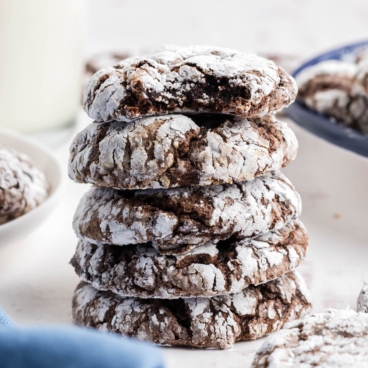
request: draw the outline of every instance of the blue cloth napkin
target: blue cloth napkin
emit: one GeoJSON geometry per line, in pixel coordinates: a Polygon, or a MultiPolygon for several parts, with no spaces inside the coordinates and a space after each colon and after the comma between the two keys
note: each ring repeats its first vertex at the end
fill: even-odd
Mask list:
{"type": "Polygon", "coordinates": [[[16,327],[6,314],[0,308],[0,368],[7,368],[163,368],[164,364],[159,349],[145,343],[111,334],[103,333],[90,329],[73,326],[68,327],[54,326],[33,327],[23,328],[16,327]]]}

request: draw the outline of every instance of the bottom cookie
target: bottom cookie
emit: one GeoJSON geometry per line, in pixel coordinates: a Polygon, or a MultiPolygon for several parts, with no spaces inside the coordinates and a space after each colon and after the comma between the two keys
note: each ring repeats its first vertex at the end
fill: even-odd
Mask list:
{"type": "Polygon", "coordinates": [[[274,280],[257,286],[251,286],[238,293],[210,298],[194,298],[170,300],[166,299],[143,299],[119,296],[109,291],[98,291],[87,283],[81,282],[76,289],[73,301],[73,318],[78,325],[94,327],[100,330],[113,332],[167,346],[189,346],[203,348],[225,349],[230,347],[237,341],[258,339],[282,328],[286,322],[292,321],[302,317],[311,310],[310,297],[303,280],[298,273],[290,272],[274,280]]]}

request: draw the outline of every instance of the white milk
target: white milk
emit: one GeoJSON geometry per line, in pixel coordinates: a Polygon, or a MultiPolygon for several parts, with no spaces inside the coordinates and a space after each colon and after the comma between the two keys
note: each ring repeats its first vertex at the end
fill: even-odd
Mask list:
{"type": "Polygon", "coordinates": [[[84,31],[85,0],[0,0],[0,126],[27,132],[36,132],[42,130],[54,128],[73,122],[81,100],[81,91],[83,79],[84,31]]]}

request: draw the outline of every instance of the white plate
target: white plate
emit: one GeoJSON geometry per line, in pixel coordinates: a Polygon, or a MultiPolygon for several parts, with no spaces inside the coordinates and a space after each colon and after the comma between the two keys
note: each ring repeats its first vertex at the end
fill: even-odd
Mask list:
{"type": "Polygon", "coordinates": [[[31,211],[24,215],[7,223],[0,225],[0,247],[12,243],[23,238],[37,228],[50,214],[55,208],[60,198],[63,179],[61,164],[52,151],[38,142],[23,135],[1,128],[0,129],[0,145],[13,149],[26,154],[31,158],[37,168],[44,172],[45,176],[51,187],[50,193],[47,199],[40,205],[31,211]]]}

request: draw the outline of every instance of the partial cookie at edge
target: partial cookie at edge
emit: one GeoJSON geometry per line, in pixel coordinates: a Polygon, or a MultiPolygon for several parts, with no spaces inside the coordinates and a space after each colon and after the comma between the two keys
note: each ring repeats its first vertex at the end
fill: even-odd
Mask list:
{"type": "Polygon", "coordinates": [[[302,101],[311,109],[326,115],[333,120],[340,122],[347,126],[362,132],[368,135],[368,97],[365,91],[366,86],[365,75],[367,63],[358,66],[352,63],[335,60],[330,60],[321,62],[306,69],[297,76],[297,80],[299,87],[298,99],[302,101]]]}
{"type": "Polygon", "coordinates": [[[221,349],[229,348],[237,341],[258,339],[282,328],[285,323],[300,318],[310,311],[311,307],[309,294],[301,277],[296,273],[290,272],[270,282],[256,286],[250,286],[239,293],[209,298],[195,298],[170,300],[164,299],[142,299],[117,296],[111,292],[98,291],[88,284],[83,282],[78,285],[73,298],[73,319],[79,325],[96,328],[100,330],[118,333],[143,340],[151,341],[161,345],[180,346],[221,349]]]}
{"type": "Polygon", "coordinates": [[[310,315],[298,321],[292,322],[279,332],[267,338],[257,353],[252,364],[252,368],[265,368],[270,367],[275,368],[298,367],[321,367],[325,368],[346,367],[366,367],[368,360],[368,314],[362,313],[357,313],[352,310],[337,310],[331,309],[325,312],[310,315]]]}
{"type": "Polygon", "coordinates": [[[356,65],[351,63],[334,60],[328,60],[312,66],[306,69],[299,74],[296,79],[299,87],[298,98],[304,102],[307,106],[314,110],[332,117],[343,122],[347,125],[353,125],[354,119],[349,109],[349,106],[352,100],[352,80],[356,70],[356,65]]]}
{"type": "Polygon", "coordinates": [[[0,224],[2,224],[19,217],[35,208],[39,205],[48,197],[49,185],[43,173],[35,167],[33,163],[27,155],[0,146],[0,224]]]}

